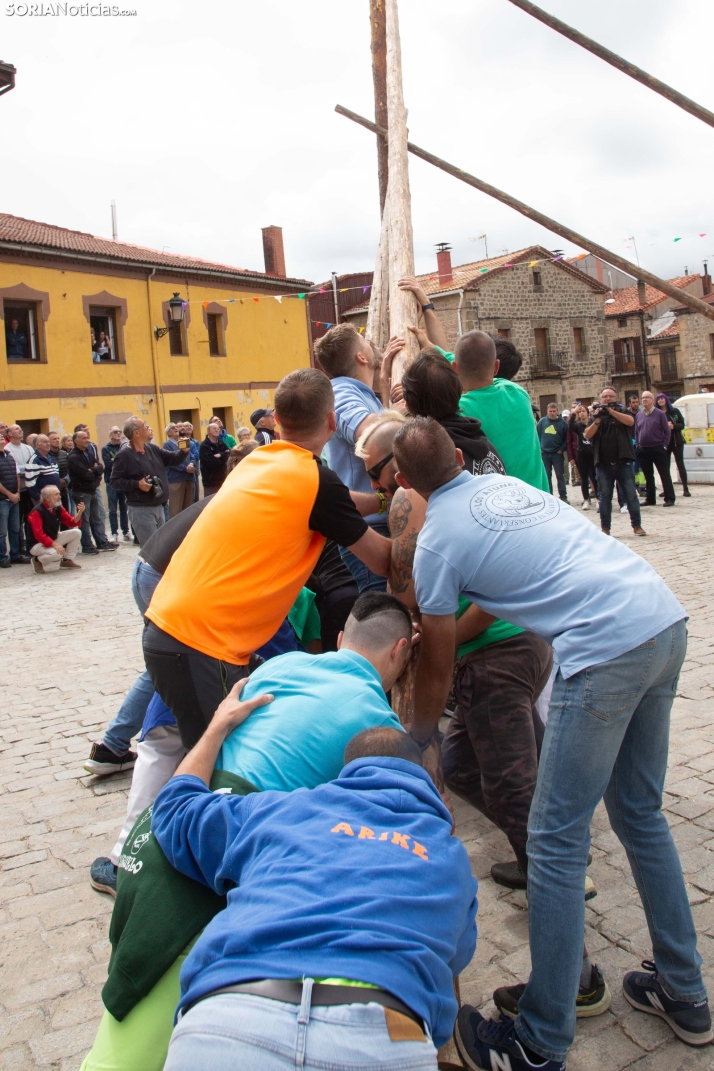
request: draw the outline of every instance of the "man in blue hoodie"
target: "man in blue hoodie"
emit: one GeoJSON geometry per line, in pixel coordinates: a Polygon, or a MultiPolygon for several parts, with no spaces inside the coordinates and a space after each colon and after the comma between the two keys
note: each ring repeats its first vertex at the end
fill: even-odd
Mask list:
{"type": "Polygon", "coordinates": [[[362,731],[349,742],[339,778],[309,791],[255,793],[242,797],[211,792],[207,783],[225,736],[250,713],[257,700],[236,706],[227,718],[217,714],[156,801],[151,828],[170,862],[184,874],[227,896],[227,906],[207,927],[184,962],[178,1018],[165,1067],[166,1071],[214,1071],[228,1067],[331,1069],[370,1067],[436,1071],[436,1049],[450,1038],[457,1010],[452,981],[469,962],[475,949],[476,886],[465,849],[452,834],[452,818],[422,765],[420,749],[402,732],[385,726],[362,731]]]}

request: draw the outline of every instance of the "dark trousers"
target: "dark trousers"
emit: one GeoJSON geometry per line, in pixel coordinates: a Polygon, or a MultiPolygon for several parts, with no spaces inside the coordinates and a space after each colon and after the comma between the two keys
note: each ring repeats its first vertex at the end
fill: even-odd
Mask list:
{"type": "Polygon", "coordinates": [[[537,776],[539,744],[542,739],[543,725],[533,707],[549,678],[552,665],[552,650],[546,642],[532,633],[527,632],[463,656],[457,664],[454,687],[457,707],[442,741],[442,760],[445,780],[449,789],[489,818],[508,838],[523,872],[527,873],[526,843],[528,818],[537,776]]]}
{"type": "Polygon", "coordinates": [[[25,489],[20,492],[19,506],[20,512],[20,538],[22,546],[22,550],[29,554],[29,549],[36,541],[28,520],[29,514],[32,510],[39,500],[39,496],[34,497],[31,491],[25,489]]]}
{"type": "Polygon", "coordinates": [[[143,635],[143,647],[146,666],[155,689],[163,701],[171,710],[177,722],[182,742],[187,751],[198,742],[219,705],[237,681],[249,675],[249,667],[230,664],[203,654],[181,643],[149,622],[143,635]]]}
{"type": "Polygon", "coordinates": [[[646,481],[646,503],[650,505],[656,505],[656,486],[654,476],[655,467],[661,479],[665,502],[674,502],[676,498],[670,472],[670,455],[664,446],[657,447],[637,447],[637,458],[646,481]]]}
{"type": "Polygon", "coordinates": [[[612,515],[612,502],[613,492],[616,482],[622,489],[633,529],[641,526],[641,518],[640,505],[634,480],[634,471],[632,461],[627,459],[622,459],[615,464],[600,464],[596,465],[600,508],[600,517],[601,529],[610,531],[612,515]]]}
{"type": "Polygon", "coordinates": [[[669,455],[669,461],[671,467],[671,456],[674,455],[676,465],[682,486],[683,491],[688,491],[688,478],[684,462],[684,443],[681,442],[677,445],[672,445],[670,440],[669,455]]]}
{"type": "Polygon", "coordinates": [[[561,453],[549,453],[541,451],[543,463],[546,470],[549,485],[550,493],[553,494],[552,473],[555,471],[559,496],[562,500],[567,501],[567,493],[564,475],[564,455],[561,453]]]}
{"type": "Polygon", "coordinates": [[[591,448],[583,450],[578,450],[576,458],[576,465],[580,476],[582,496],[584,500],[589,501],[590,497],[590,480],[597,489],[596,470],[594,460],[593,449],[591,448]]]}
{"type": "Polygon", "coordinates": [[[125,493],[114,488],[108,483],[106,487],[107,492],[109,520],[111,533],[114,535],[118,535],[120,523],[123,534],[128,534],[129,528],[127,509],[127,502],[125,493]]]}
{"type": "Polygon", "coordinates": [[[103,512],[101,500],[101,493],[98,489],[95,493],[82,492],[73,489],[72,493],[76,504],[83,502],[85,507],[81,522],[81,545],[83,550],[91,550],[93,547],[92,536],[98,548],[106,545],[107,541],[103,517],[103,512]]]}
{"type": "Polygon", "coordinates": [[[356,584],[350,584],[325,594],[320,594],[316,596],[315,604],[320,616],[322,651],[337,651],[337,640],[340,632],[344,630],[345,623],[359,594],[359,590],[356,584]]]}

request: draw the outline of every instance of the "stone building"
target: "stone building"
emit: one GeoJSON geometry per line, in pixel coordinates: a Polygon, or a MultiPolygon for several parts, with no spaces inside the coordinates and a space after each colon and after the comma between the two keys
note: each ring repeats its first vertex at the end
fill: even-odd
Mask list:
{"type": "MultiPolygon", "coordinates": [[[[714,323],[651,286],[639,283],[613,292],[612,299],[605,303],[605,318],[612,382],[619,395],[627,397],[632,393],[651,388],[655,393],[662,391],[675,398],[696,391],[714,376],[714,365],[709,337],[714,331],[714,323]]],[[[668,281],[696,297],[708,296],[711,291],[711,278],[706,273],[681,276],[668,281]]]]}
{"type": "MultiPolygon", "coordinates": [[[[510,338],[524,356],[523,366],[517,377],[541,412],[553,400],[561,408],[570,407],[575,400],[591,401],[608,379],[607,347],[603,306],[610,287],[554,256],[553,252],[536,245],[516,252],[452,268],[448,247],[437,253],[437,272],[419,277],[443,322],[451,348],[461,334],[474,328],[510,338]]],[[[366,326],[366,304],[345,313],[344,319],[358,327],[366,326]]]]}

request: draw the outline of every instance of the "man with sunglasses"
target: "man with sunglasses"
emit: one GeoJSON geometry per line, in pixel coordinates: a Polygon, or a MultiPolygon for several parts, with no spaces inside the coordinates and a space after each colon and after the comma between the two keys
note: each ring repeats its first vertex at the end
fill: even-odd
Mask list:
{"type": "MultiPolygon", "coordinates": [[[[379,377],[380,355],[356,329],[348,324],[340,324],[330,329],[315,345],[315,357],[331,381],[334,393],[337,428],[325,451],[328,464],[350,490],[370,496],[374,509],[364,517],[368,526],[381,535],[389,536],[389,529],[387,516],[388,502],[383,493],[374,491],[362,460],[355,455],[355,445],[359,437],[383,410],[382,402],[374,389],[375,379],[379,377]]],[[[386,591],[386,579],[375,574],[345,547],[340,547],[342,558],[352,574],[360,591],[386,591]]]]}

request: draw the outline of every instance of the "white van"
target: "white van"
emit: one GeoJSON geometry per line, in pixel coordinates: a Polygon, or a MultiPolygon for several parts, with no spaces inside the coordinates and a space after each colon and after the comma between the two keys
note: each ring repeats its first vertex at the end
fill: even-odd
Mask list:
{"type": "Polygon", "coordinates": [[[714,484],[714,393],[684,395],[673,403],[683,414],[686,425],[683,435],[684,441],[684,461],[690,483],[714,484]]]}

